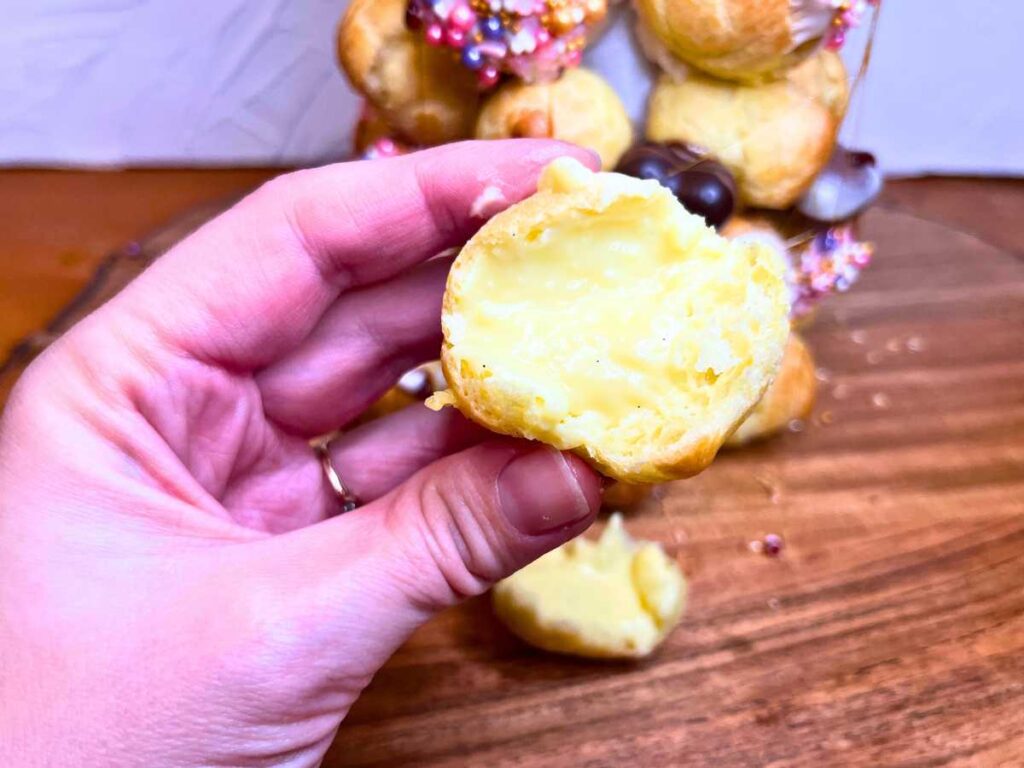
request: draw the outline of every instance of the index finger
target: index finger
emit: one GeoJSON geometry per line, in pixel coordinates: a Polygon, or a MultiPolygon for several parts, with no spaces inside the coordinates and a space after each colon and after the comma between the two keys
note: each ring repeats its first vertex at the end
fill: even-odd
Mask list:
{"type": "Polygon", "coordinates": [[[152,327],[162,341],[193,357],[234,369],[253,370],[269,364],[304,339],[340,293],[350,288],[384,280],[448,248],[462,244],[492,214],[534,192],[540,169],[557,156],[572,155],[594,168],[597,160],[585,150],[552,141],[512,141],[464,142],[388,160],[341,163],[276,178],[178,245],[131,285],[114,304],[152,327]]]}

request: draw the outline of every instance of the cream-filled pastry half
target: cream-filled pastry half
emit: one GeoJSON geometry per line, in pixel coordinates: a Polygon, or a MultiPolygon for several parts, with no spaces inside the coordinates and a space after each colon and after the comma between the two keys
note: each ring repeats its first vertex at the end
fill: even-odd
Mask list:
{"type": "Polygon", "coordinates": [[[766,245],[728,242],[680,205],[671,192],[655,181],[590,171],[574,160],[561,157],[543,171],[537,193],[494,217],[464,246],[449,275],[442,312],[442,362],[449,388],[427,401],[434,408],[451,405],[495,432],[536,440],[577,453],[611,478],[633,482],[657,482],[689,476],[707,467],[726,438],[763,394],[779,365],[788,333],[788,304],[782,264],[766,245]]]}
{"type": "Polygon", "coordinates": [[[635,658],[649,655],[679,623],[685,608],[687,589],[682,571],[657,543],[634,540],[624,529],[620,515],[613,515],[597,542],[580,537],[552,551],[501,582],[493,590],[493,605],[498,616],[513,632],[528,643],[549,651],[596,658],[635,658]]]}

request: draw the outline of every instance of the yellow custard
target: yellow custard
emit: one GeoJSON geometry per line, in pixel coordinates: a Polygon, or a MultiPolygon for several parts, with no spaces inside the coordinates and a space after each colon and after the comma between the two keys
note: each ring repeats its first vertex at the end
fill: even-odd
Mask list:
{"type": "Polygon", "coordinates": [[[649,655],[679,623],[685,606],[686,582],[677,564],[654,542],[634,541],[624,529],[620,515],[613,515],[598,541],[579,538],[556,549],[498,584],[492,596],[496,612],[512,631],[531,644],[550,651],[595,658],[629,658],[649,655]]]}
{"type": "Polygon", "coordinates": [[[715,234],[656,182],[591,172],[571,159],[559,159],[546,168],[535,196],[494,217],[462,250],[449,279],[443,315],[445,342],[442,358],[451,390],[428,401],[432,408],[452,404],[495,431],[540,440],[563,450],[574,450],[614,478],[639,482],[654,482],[693,474],[708,464],[725,438],[764,391],[778,363],[788,329],[788,309],[781,268],[771,251],[760,244],[733,244],[715,234]]]}

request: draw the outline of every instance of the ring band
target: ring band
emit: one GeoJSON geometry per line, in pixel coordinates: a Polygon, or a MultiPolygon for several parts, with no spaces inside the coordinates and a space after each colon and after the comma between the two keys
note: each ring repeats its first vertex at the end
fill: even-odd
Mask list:
{"type": "Polygon", "coordinates": [[[331,488],[342,507],[342,512],[349,512],[358,507],[359,503],[358,499],[344,483],[338,474],[331,461],[329,449],[330,441],[321,441],[313,444],[313,449],[320,462],[324,474],[331,488]]]}

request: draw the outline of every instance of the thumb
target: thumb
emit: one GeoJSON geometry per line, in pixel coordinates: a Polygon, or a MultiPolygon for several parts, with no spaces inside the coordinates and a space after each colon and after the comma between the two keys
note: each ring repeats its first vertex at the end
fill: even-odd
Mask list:
{"type": "Polygon", "coordinates": [[[410,605],[430,612],[440,610],[468,597],[482,593],[499,580],[584,531],[590,525],[600,505],[600,477],[581,460],[546,446],[516,441],[499,441],[479,446],[444,459],[422,471],[381,502],[382,510],[366,510],[366,514],[377,514],[388,528],[390,543],[377,566],[384,578],[393,579],[410,605]]]}
{"type": "Polygon", "coordinates": [[[479,445],[429,465],[385,497],[345,515],[246,547],[245,596],[260,595],[258,611],[266,611],[267,594],[274,593],[275,620],[261,619],[261,626],[291,627],[286,634],[301,639],[301,667],[310,669],[312,656],[325,655],[315,668],[347,667],[352,680],[368,679],[417,627],[436,612],[480,593],[533,560],[583,532],[591,524],[600,505],[601,480],[580,458],[525,441],[501,440],[479,445]]]}

